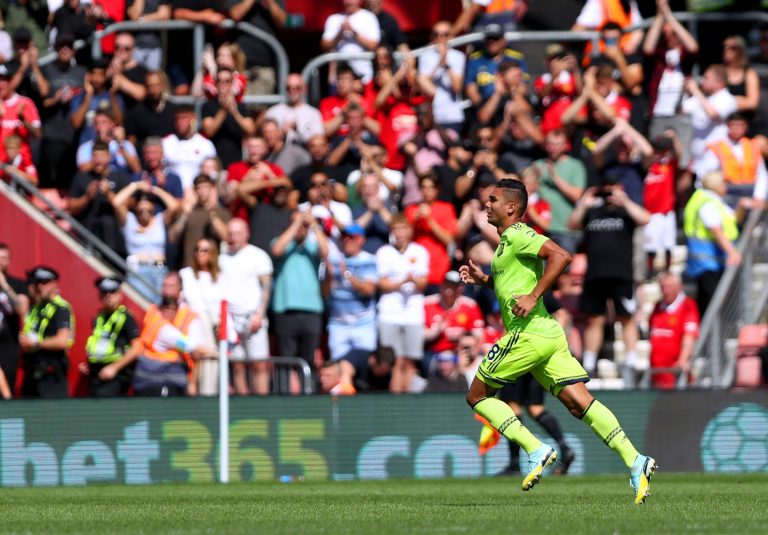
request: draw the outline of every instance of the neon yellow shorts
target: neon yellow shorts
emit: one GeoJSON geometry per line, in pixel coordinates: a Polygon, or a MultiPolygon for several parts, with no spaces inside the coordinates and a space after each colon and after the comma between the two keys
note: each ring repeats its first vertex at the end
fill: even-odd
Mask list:
{"type": "Polygon", "coordinates": [[[491,349],[483,360],[475,377],[492,387],[497,388],[513,383],[525,373],[530,372],[540,384],[555,396],[568,384],[589,381],[589,376],[579,362],[573,357],[568,348],[567,340],[564,334],[552,338],[518,331],[511,331],[503,336],[491,349]]]}

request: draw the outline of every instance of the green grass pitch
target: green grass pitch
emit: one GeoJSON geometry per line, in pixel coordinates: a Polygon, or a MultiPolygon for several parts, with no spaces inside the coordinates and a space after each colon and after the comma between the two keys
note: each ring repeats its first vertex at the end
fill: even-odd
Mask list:
{"type": "Polygon", "coordinates": [[[630,507],[632,495],[625,476],[547,477],[533,491],[522,493],[519,478],[499,478],[475,480],[406,480],[349,482],[242,483],[226,485],[161,485],[141,487],[103,486],[36,489],[3,489],[0,493],[0,533],[92,534],[97,533],[163,533],[284,534],[309,533],[349,534],[372,533],[557,533],[571,535],[582,533],[768,533],[768,475],[709,475],[661,474],[654,477],[651,496],[646,506],[630,507]]]}

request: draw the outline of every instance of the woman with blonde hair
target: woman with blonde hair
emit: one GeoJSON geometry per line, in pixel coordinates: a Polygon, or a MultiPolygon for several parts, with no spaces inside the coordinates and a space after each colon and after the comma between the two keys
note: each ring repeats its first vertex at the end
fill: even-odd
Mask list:
{"type": "MultiPolygon", "coordinates": [[[[220,322],[220,313],[221,293],[219,277],[220,273],[218,261],[219,251],[215,241],[207,238],[202,238],[196,243],[192,263],[179,271],[185,300],[187,304],[197,315],[203,327],[205,337],[203,344],[208,347],[216,347],[215,334],[220,322]]],[[[209,359],[205,359],[198,362],[199,368],[199,394],[203,396],[215,395],[218,391],[218,361],[209,359]]]]}
{"type": "Polygon", "coordinates": [[[195,76],[192,86],[192,95],[199,98],[203,96],[209,100],[218,99],[218,91],[216,85],[216,75],[219,68],[224,67],[231,69],[233,73],[232,89],[237,102],[241,101],[245,93],[248,80],[245,74],[246,68],[246,57],[239,45],[233,42],[226,42],[219,46],[214,57],[212,46],[207,46],[202,56],[202,64],[195,76]]]}
{"type": "Polygon", "coordinates": [[[727,75],[727,87],[730,93],[736,97],[738,110],[744,112],[753,112],[759,107],[760,93],[760,80],[757,72],[749,63],[746,41],[740,35],[731,35],[724,40],[722,62],[726,69],[727,75]]]}

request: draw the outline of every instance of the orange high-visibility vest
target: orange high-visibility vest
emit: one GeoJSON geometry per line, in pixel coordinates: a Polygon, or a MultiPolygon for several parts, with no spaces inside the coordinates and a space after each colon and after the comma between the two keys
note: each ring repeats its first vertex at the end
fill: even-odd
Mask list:
{"type": "Polygon", "coordinates": [[[516,2],[516,0],[492,0],[489,5],[485,9],[485,13],[489,14],[498,13],[509,11],[513,10],[516,2]]]}
{"type": "Polygon", "coordinates": [[[745,185],[754,184],[757,173],[757,168],[762,158],[760,147],[758,142],[754,139],[742,138],[739,143],[743,152],[743,162],[740,162],[736,157],[728,142],[724,140],[711,144],[707,147],[718,157],[724,178],[729,183],[737,185],[745,185]]]}
{"type": "Polygon", "coordinates": [[[193,362],[188,353],[183,353],[175,349],[160,351],[155,349],[154,344],[160,330],[164,325],[169,324],[180,330],[184,335],[188,334],[190,324],[195,319],[196,315],[189,307],[184,306],[179,308],[174,318],[173,322],[168,322],[161,314],[159,310],[155,305],[151,305],[147,311],[144,320],[144,325],[140,337],[144,349],[142,354],[151,359],[170,362],[185,361],[191,369],[193,362]]]}
{"type": "MultiPolygon", "coordinates": [[[[603,11],[603,19],[598,27],[594,29],[599,31],[607,22],[614,22],[620,25],[622,29],[626,30],[631,24],[631,8],[628,13],[624,11],[620,0],[601,0],[603,11]]],[[[592,42],[588,41],[585,46],[582,64],[585,68],[591,64],[592,42]]],[[[621,37],[619,43],[623,47],[631,38],[631,33],[624,33],[621,37]]],[[[605,44],[602,38],[599,42],[599,52],[603,53],[605,49],[605,44]]]]}

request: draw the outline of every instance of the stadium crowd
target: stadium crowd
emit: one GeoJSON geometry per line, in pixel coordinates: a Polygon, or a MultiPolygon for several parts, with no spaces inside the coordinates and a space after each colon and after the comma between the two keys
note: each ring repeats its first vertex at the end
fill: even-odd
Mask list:
{"type": "MultiPolygon", "coordinates": [[[[599,51],[576,50],[554,42],[543,46],[544,66],[533,65],[504,35],[525,16],[527,1],[518,0],[511,11],[487,12],[488,1],[474,0],[456,21],[435,22],[429,51],[414,58],[403,33],[378,0],[344,0],[340,11],[327,19],[320,47],[341,52],[374,51],[375,58],[331,65],[325,97],[315,107],[306,101],[306,81],[297,73],[286,77],[286,102],[266,108],[244,105],[243,96],[276,92],[274,53],[257,38],[213,30],[224,18],[247,22],[274,35],[288,16],[278,0],[231,0],[223,11],[194,0],[132,0],[123,14],[110,13],[108,1],[67,0],[49,14],[44,2],[16,0],[2,6],[6,31],[0,31],[0,158],[3,180],[29,180],[126,260],[130,272],[96,281],[103,309],[93,325],[87,348],[92,395],[212,395],[217,389],[216,339],[220,299],[227,299],[234,393],[270,394],[270,355],[304,358],[322,391],[343,394],[369,390],[408,392],[465,390],[485,352],[503,332],[493,291],[461,285],[456,268],[470,259],[488,271],[499,237],[486,220],[485,203],[501,177],[518,177],[529,191],[528,223],[574,255],[574,263],[547,297],[547,307],[565,327],[573,352],[596,377],[600,357],[611,357],[605,335],[624,339],[622,374],[626,387],[636,386],[645,365],[635,346],[649,339],[654,387],[671,388],[688,370],[699,323],[725,267],[742,262],[734,244],[746,212],[764,208],[767,193],[768,30],[762,29],[753,56],[741,35],[724,39],[721,58],[699,58],[699,44],[662,0],[648,30],[626,30],[641,21],[635,2],[588,0],[572,29],[600,29],[599,51]],[[104,45],[105,59],[90,58],[90,46],[75,52],[74,43],[115,20],[158,21],[172,18],[210,25],[201,65],[193,65],[188,39],[174,37],[164,50],[158,31],[120,32],[104,45]],[[153,304],[140,323],[121,305],[121,276],[153,304]],[[648,316],[638,304],[638,287],[657,280],[662,298],[648,316]],[[473,28],[484,31],[484,41],[464,51],[447,46],[449,38],[473,28]],[[168,95],[188,95],[204,100],[199,117],[193,107],[174,104],[168,95]],[[38,58],[51,48],[57,59],[41,67],[38,58]],[[682,244],[688,260],[674,256],[682,244]]],[[[0,246],[0,316],[2,323],[0,394],[8,398],[21,349],[26,395],[65,395],[67,351],[74,327],[65,289],[60,296],[55,260],[30,272],[25,282],[11,277],[9,247],[0,246]]]]}

